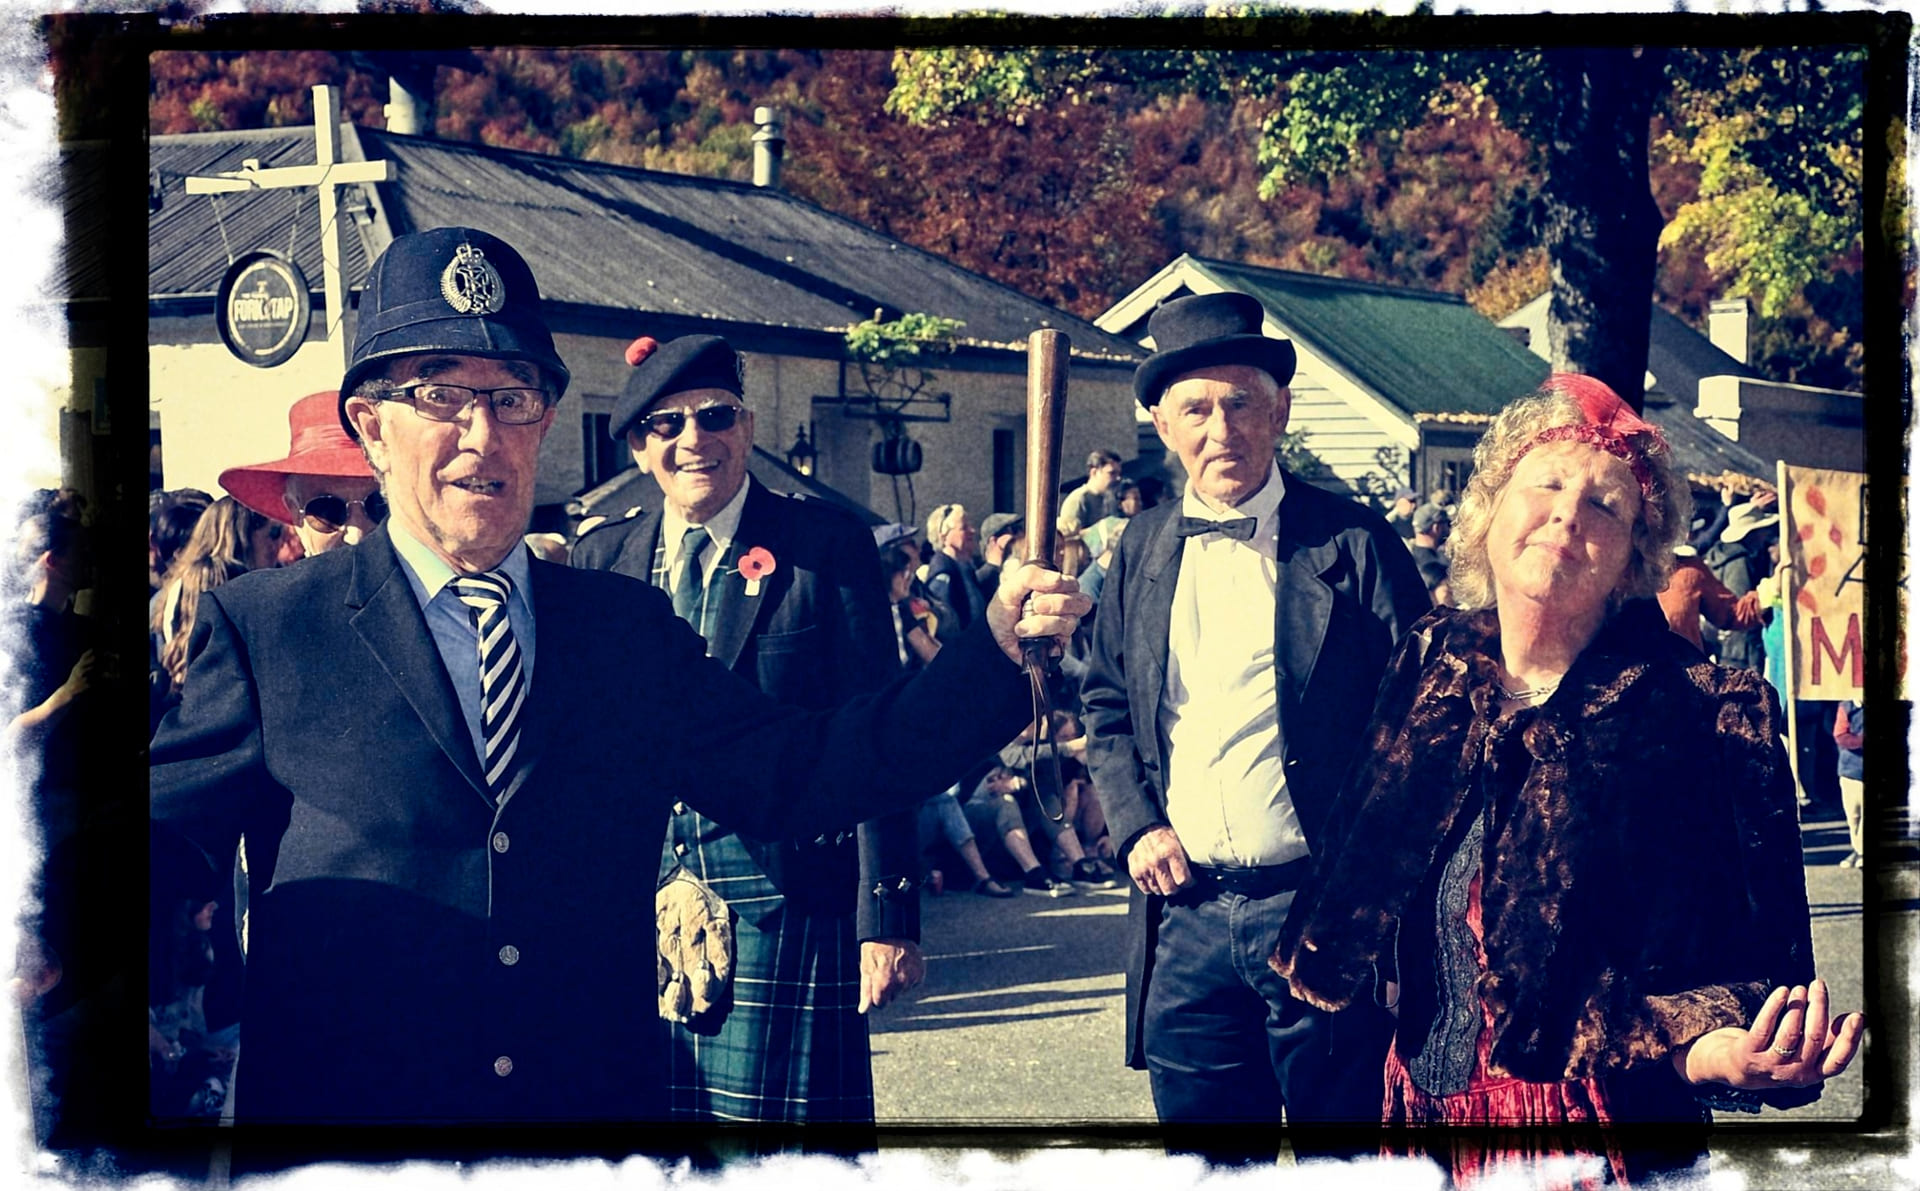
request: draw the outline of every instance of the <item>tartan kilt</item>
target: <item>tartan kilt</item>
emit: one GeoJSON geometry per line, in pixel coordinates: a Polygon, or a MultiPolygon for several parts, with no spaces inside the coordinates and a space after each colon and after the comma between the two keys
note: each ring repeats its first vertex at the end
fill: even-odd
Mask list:
{"type": "Polygon", "coordinates": [[[743,915],[735,924],[736,956],[730,1012],[717,1034],[699,1034],[673,1023],[668,1068],[671,1114],[674,1119],[787,1123],[870,1123],[875,1119],[867,1021],[858,1011],[860,956],[853,916],[804,916],[781,909],[754,926],[743,915]]]}

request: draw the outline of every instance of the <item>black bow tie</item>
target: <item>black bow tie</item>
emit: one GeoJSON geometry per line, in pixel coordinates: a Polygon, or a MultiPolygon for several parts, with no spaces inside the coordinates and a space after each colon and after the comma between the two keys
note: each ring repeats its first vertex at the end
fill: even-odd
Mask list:
{"type": "Polygon", "coordinates": [[[1237,541],[1250,541],[1256,531],[1257,519],[1249,517],[1236,518],[1219,521],[1182,516],[1176,535],[1183,538],[1216,533],[1237,541]]]}

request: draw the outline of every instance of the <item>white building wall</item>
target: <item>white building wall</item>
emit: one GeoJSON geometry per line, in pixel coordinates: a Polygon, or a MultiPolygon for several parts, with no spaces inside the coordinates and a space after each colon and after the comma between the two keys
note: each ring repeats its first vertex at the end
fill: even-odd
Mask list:
{"type": "MultiPolygon", "coordinates": [[[[166,487],[198,487],[220,496],[217,477],[227,467],[285,457],[288,447],[287,411],[299,397],[338,386],[338,355],[324,344],[310,343],[279,368],[259,369],[239,362],[221,344],[151,347],[150,407],[160,419],[166,487]]],[[[871,471],[871,444],[879,437],[875,421],[842,416],[833,406],[814,407],[814,399],[839,393],[839,368],[832,360],[745,353],[749,405],[755,412],[755,444],[782,458],[800,426],[812,421],[819,458],[815,477],[890,518],[895,515],[893,482],[871,471]]],[[[992,511],[992,430],[1003,425],[1017,428],[1018,499],[1024,502],[1025,378],[1022,372],[993,373],[952,370],[939,374],[928,389],[953,393],[951,423],[910,423],[908,430],[924,449],[925,469],[911,478],[913,507],[908,507],[908,478],[901,477],[901,513],[922,521],[935,504],[958,500],[980,517],[992,511]]],[[[555,343],[573,378],[541,452],[535,503],[560,504],[585,487],[584,414],[610,413],[626,380],[625,341],[561,334],[555,343]]],[[[1135,436],[1129,372],[1080,369],[1070,376],[1062,458],[1062,478],[1081,474],[1087,453],[1101,446],[1131,458],[1135,436]]],[[[858,393],[857,372],[848,369],[849,389],[858,393]]]]}
{"type": "Polygon", "coordinates": [[[219,473],[229,467],[284,458],[289,448],[288,411],[297,400],[312,393],[336,388],[341,377],[338,351],[323,342],[308,341],[287,363],[265,370],[241,362],[221,344],[157,345],[149,348],[149,405],[160,416],[164,485],[169,488],[193,487],[220,497],[219,473]]]}

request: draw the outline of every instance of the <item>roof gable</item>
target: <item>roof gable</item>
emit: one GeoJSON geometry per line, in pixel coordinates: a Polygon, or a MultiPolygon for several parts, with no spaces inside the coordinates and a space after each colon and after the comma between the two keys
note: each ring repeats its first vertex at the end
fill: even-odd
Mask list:
{"type": "Polygon", "coordinates": [[[1192,257],[1194,266],[1220,284],[1252,295],[1303,345],[1343,370],[1354,380],[1408,414],[1494,413],[1516,397],[1532,391],[1549,372],[1542,361],[1458,296],[1192,257]]]}

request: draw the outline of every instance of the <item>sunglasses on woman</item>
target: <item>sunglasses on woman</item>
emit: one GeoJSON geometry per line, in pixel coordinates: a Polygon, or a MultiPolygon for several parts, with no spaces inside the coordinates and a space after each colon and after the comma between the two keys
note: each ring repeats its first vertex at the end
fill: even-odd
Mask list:
{"type": "MultiPolygon", "coordinates": [[[[691,412],[696,424],[706,433],[722,433],[733,428],[742,410],[740,406],[723,404],[702,407],[691,412]]],[[[684,432],[689,411],[675,410],[643,415],[638,419],[652,435],[664,439],[676,439],[684,432]]]]}
{"type": "Polygon", "coordinates": [[[370,523],[379,524],[388,514],[388,503],[381,493],[373,492],[363,500],[350,500],[331,494],[321,494],[310,499],[302,509],[302,514],[309,528],[322,533],[338,532],[347,525],[352,505],[360,505],[370,523]]]}

